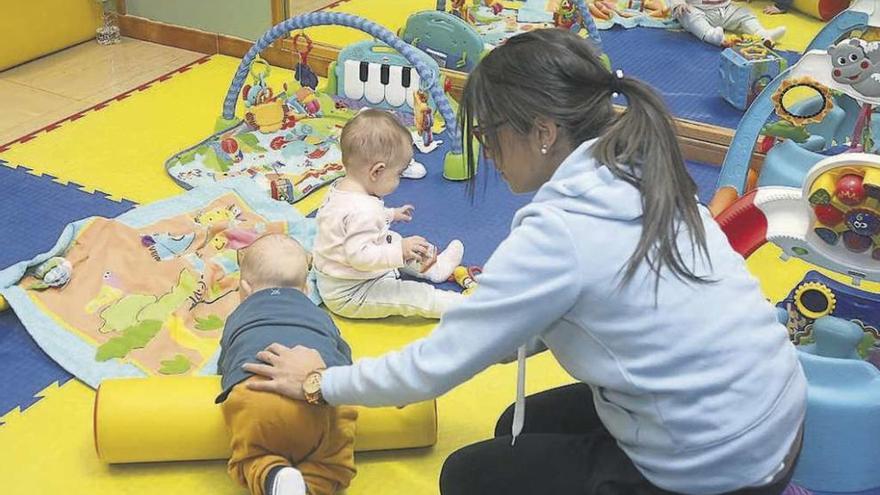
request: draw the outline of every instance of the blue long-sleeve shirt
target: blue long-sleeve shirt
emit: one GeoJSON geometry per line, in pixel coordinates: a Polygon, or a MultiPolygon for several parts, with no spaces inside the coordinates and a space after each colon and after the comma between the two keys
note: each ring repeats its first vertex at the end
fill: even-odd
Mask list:
{"type": "Polygon", "coordinates": [[[591,387],[599,417],[640,471],[655,485],[673,491],[692,494],[717,493],[760,484],[777,471],[794,440],[805,413],[806,381],[786,329],[777,321],[776,312],[708,212],[701,207],[711,264],[692,250],[683,227],[678,242],[684,261],[692,263],[693,271],[717,282],[703,285],[685,282],[664,271],[655,295],[653,274],[643,264],[630,284],[618,288],[620,272],[637,245],[642,229],[641,193],[592,159],[589,141],[572,153],[526,207],[516,213],[511,232],[485,265],[477,291],[461,305],[448,312],[429,336],[381,357],[361,359],[352,366],[330,367],[325,373],[322,387],[325,398],[332,404],[397,405],[436,397],[514,352],[517,347],[539,337],[572,376],[591,387]]]}
{"type": "Polygon", "coordinates": [[[221,382],[223,390],[216,402],[224,401],[234,386],[252,375],[241,368],[244,363],[260,363],[255,356],[274,342],[290,347],[300,345],[312,348],[318,351],[327,365],[332,366],[351,364],[351,349],[342,338],[340,332],[326,312],[319,308],[301,291],[291,288],[270,288],[255,292],[243,301],[227,318],[221,341],[221,351],[218,361],[218,373],[222,375],[221,382]]]}

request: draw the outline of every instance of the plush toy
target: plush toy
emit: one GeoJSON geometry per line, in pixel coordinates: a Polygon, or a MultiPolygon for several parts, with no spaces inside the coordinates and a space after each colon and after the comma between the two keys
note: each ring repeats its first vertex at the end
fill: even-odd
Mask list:
{"type": "Polygon", "coordinates": [[[68,283],[72,274],[73,267],[69,261],[62,257],[52,257],[37,267],[32,275],[38,280],[31,284],[27,289],[40,290],[44,290],[51,287],[57,288],[62,287],[68,283]]]}
{"type": "Polygon", "coordinates": [[[833,64],[832,77],[835,82],[849,86],[866,97],[880,97],[880,42],[868,42],[855,38],[844,40],[827,50],[833,64]]]}

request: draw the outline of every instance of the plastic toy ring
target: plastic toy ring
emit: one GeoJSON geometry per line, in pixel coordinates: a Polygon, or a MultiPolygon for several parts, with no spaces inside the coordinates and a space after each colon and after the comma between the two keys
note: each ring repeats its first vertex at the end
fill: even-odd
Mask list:
{"type": "Polygon", "coordinates": [[[802,78],[790,79],[783,81],[778,90],[773,94],[772,99],[776,113],[782,119],[787,121],[796,126],[803,126],[807,124],[821,122],[833,108],[833,101],[830,89],[817,81],[809,77],[800,77],[802,78]],[[816,111],[807,115],[798,115],[793,113],[786,108],[783,101],[785,96],[788,92],[801,87],[805,87],[813,89],[823,100],[820,108],[816,111]]]}
{"type": "Polygon", "coordinates": [[[265,80],[268,76],[270,72],[271,68],[269,64],[264,59],[257,57],[259,58],[255,58],[251,65],[250,72],[251,76],[258,80],[265,80]],[[262,65],[262,70],[258,72],[258,65],[262,65]]]}
{"type": "Polygon", "coordinates": [[[758,58],[766,56],[768,53],[768,48],[758,45],[747,45],[740,48],[740,52],[745,56],[751,58],[758,58]]]}
{"type": "Polygon", "coordinates": [[[808,318],[815,319],[831,314],[836,306],[836,298],[832,290],[822,283],[814,282],[809,282],[801,285],[797,288],[793,299],[797,308],[800,313],[808,318]]]}

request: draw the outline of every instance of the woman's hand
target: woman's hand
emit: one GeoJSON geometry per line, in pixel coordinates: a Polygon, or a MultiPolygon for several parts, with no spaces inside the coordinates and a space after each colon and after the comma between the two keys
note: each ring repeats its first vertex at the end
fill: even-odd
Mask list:
{"type": "Polygon", "coordinates": [[[244,370],[266,378],[268,380],[252,380],[247,382],[247,387],[252,390],[270,392],[298,400],[304,400],[303,383],[308,374],[318,369],[326,368],[326,364],[318,352],[312,349],[301,346],[290,348],[274,342],[264,350],[257,353],[257,358],[266,364],[247,363],[242,366],[244,370]]]}

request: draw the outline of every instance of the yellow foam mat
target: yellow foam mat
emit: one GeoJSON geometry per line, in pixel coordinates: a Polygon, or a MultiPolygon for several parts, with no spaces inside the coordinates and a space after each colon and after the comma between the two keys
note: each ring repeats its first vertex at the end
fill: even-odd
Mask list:
{"type": "Polygon", "coordinates": [[[766,0],[759,0],[752,2],[738,4],[748,6],[757,16],[763,25],[768,29],[780,26],[785,26],[787,31],[785,36],[778,45],[778,50],[785,50],[803,52],[818,33],[826,24],[820,20],[798,12],[792,11],[779,15],[768,15],[763,13],[763,9],[774,2],[766,0]]]}
{"type": "MultiPolygon", "coordinates": [[[[110,467],[101,463],[94,452],[92,426],[93,391],[75,379],[60,387],[52,385],[40,394],[44,397],[22,413],[12,412],[1,419],[6,423],[0,430],[0,493],[15,495],[29,493],[64,493],[93,495],[130,493],[142,495],[184,493],[240,494],[246,493],[226,477],[224,462],[194,462],[143,464],[110,467]]],[[[514,398],[515,380],[515,364],[492,367],[439,399],[439,442],[434,448],[358,454],[356,460],[359,472],[347,494],[369,493],[418,495],[437,493],[437,480],[443,460],[459,447],[491,436],[496,418],[514,398]]],[[[378,353],[385,349],[398,347],[429,332],[434,323],[390,319],[379,322],[337,321],[358,356],[378,353]]],[[[567,382],[568,378],[548,353],[528,360],[528,390],[534,392],[567,382]]]]}

